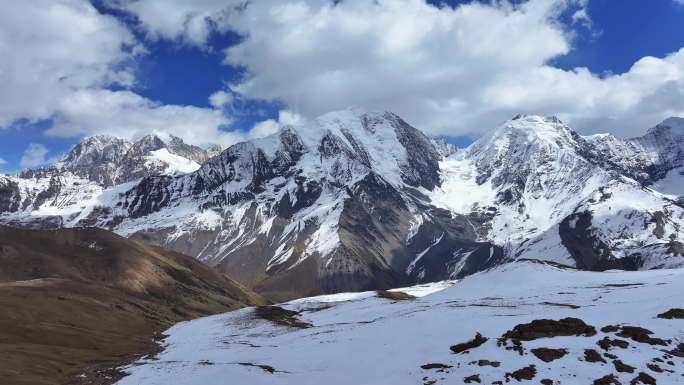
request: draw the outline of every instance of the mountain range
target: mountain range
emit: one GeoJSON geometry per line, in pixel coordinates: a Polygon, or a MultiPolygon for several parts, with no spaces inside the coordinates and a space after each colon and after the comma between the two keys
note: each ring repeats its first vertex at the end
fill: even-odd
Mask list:
{"type": "Polygon", "coordinates": [[[27,228],[98,227],[187,254],[223,271],[242,284],[271,299],[282,300],[316,294],[389,288],[462,277],[514,260],[537,259],[585,270],[641,270],[684,266],[684,118],[669,118],[633,140],[604,135],[582,136],[556,117],[519,115],[487,133],[467,148],[458,149],[442,140],[431,138],[391,112],[372,112],[352,109],[329,113],[298,126],[286,126],[272,136],[235,144],[224,150],[192,146],[175,137],[151,135],[134,142],[108,136],[86,137],[53,166],[0,177],[0,223],[27,228]]]}

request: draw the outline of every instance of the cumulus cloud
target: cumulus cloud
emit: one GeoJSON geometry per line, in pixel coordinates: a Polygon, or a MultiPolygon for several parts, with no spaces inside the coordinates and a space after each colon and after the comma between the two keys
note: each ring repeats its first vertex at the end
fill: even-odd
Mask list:
{"type": "Polygon", "coordinates": [[[488,129],[519,112],[559,115],[584,132],[608,131],[623,135],[636,134],[670,115],[684,115],[684,107],[679,103],[684,87],[684,66],[681,61],[682,51],[660,58],[645,57],[635,63],[628,72],[607,76],[597,75],[584,68],[565,70],[551,66],[552,60],[570,52],[577,28],[591,27],[586,0],[530,0],[515,4],[507,1],[471,2],[454,7],[429,5],[425,0],[348,0],[337,2],[327,0],[253,1],[204,0],[199,2],[148,0],[120,0],[119,5],[137,16],[141,27],[157,38],[179,39],[202,45],[213,31],[233,30],[243,36],[241,42],[225,49],[225,64],[246,70],[245,78],[230,86],[230,91],[243,98],[283,102],[288,109],[309,117],[350,106],[393,110],[421,128],[434,133],[449,134],[477,133],[488,129]],[[203,22],[202,34],[194,34],[188,26],[203,22]],[[170,11],[163,15],[151,11],[160,7],[170,11]]]}
{"type": "Polygon", "coordinates": [[[224,15],[233,8],[248,3],[244,0],[146,0],[142,1],[134,0],[113,0],[110,6],[126,11],[137,17],[148,38],[154,40],[162,38],[181,41],[190,45],[203,46],[212,32],[219,30],[225,30],[224,15]]]}
{"type": "Polygon", "coordinates": [[[210,95],[209,100],[210,104],[215,108],[219,109],[223,108],[227,106],[232,102],[233,98],[232,94],[222,90],[214,93],[210,95]]]}
{"type": "Polygon", "coordinates": [[[224,145],[232,144],[242,138],[240,134],[221,131],[220,127],[230,122],[220,110],[189,106],[166,105],[153,102],[131,91],[115,91],[99,89],[82,89],[63,99],[54,118],[54,125],[46,131],[50,135],[66,137],[104,133],[126,138],[136,138],[151,132],[164,132],[180,137],[189,143],[200,145],[217,143],[224,145]]]}
{"type": "MultiPolygon", "coordinates": [[[[231,144],[241,135],[223,133],[219,127],[230,122],[218,109],[161,104],[147,99],[129,90],[136,84],[135,62],[147,50],[119,19],[101,13],[87,0],[23,0],[4,7],[0,17],[0,128],[9,127],[12,123],[22,119],[31,122],[50,119],[55,123],[47,134],[66,137],[106,133],[126,137],[142,136],[153,131],[170,133],[181,137],[190,143],[201,144],[210,143],[231,144]],[[120,91],[110,91],[115,86],[120,91]]],[[[31,146],[26,156],[25,166],[34,165],[42,159],[38,156],[44,147],[31,146]]],[[[228,103],[226,91],[221,91],[211,98],[217,105],[228,103]]],[[[191,26],[184,33],[194,33],[191,26]]]]}
{"type": "Polygon", "coordinates": [[[0,88],[0,127],[5,127],[19,119],[34,121],[48,118],[52,115],[59,100],[76,90],[86,87],[101,87],[115,84],[129,85],[134,82],[133,72],[127,64],[141,49],[130,32],[113,17],[102,15],[87,1],[75,0],[57,0],[48,2],[37,0],[22,0],[3,7],[0,17],[0,88]]]}
{"type": "Polygon", "coordinates": [[[48,149],[44,145],[37,143],[30,143],[24,152],[20,160],[20,168],[35,168],[44,165],[48,162],[46,156],[48,153],[48,149]]]}

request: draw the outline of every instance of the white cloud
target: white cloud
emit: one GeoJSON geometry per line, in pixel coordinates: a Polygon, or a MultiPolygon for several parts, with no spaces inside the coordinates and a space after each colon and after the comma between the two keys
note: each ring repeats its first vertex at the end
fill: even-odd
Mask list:
{"type": "Polygon", "coordinates": [[[232,144],[242,138],[240,134],[221,131],[219,127],[228,124],[229,120],[218,110],[189,106],[165,105],[153,102],[132,92],[95,89],[83,89],[63,99],[55,116],[55,124],[46,132],[50,135],[69,137],[104,133],[126,138],[136,138],[151,132],[163,132],[172,134],[182,138],[188,143],[200,145],[215,143],[226,145],[232,144]]]}
{"type": "Polygon", "coordinates": [[[2,158],[0,158],[0,168],[1,168],[8,163],[7,162],[7,161],[2,158]]]}
{"type": "Polygon", "coordinates": [[[30,143],[24,152],[21,158],[20,163],[20,168],[35,168],[47,164],[46,156],[49,150],[43,145],[38,143],[30,143]]]}
{"type": "MultiPolygon", "coordinates": [[[[33,122],[52,118],[55,124],[46,133],[59,136],[77,136],[107,133],[127,137],[141,136],[152,131],[167,132],[177,135],[194,144],[213,143],[229,144],[242,136],[222,132],[218,127],[229,122],[222,112],[215,109],[160,104],[129,91],[111,91],[106,89],[114,85],[129,87],[136,83],[135,62],[146,50],[117,18],[99,13],[88,0],[22,0],[3,7],[0,17],[0,117],[0,128],[7,127],[21,118],[33,122]]],[[[221,103],[228,103],[226,97],[213,97],[221,103]]],[[[32,147],[33,155],[38,155],[38,147],[32,147]]],[[[30,159],[39,159],[34,156],[27,158],[27,162],[34,164],[30,159]]]]}
{"type": "Polygon", "coordinates": [[[223,108],[227,106],[232,102],[233,98],[232,94],[221,90],[214,93],[210,95],[209,100],[210,104],[215,108],[219,109],[223,108]]]}
{"type": "Polygon", "coordinates": [[[6,127],[14,121],[23,118],[33,121],[48,118],[55,112],[55,107],[59,100],[76,90],[86,87],[100,87],[115,84],[131,85],[135,78],[127,64],[140,50],[131,33],[113,17],[101,15],[89,2],[80,0],[57,0],[48,2],[37,0],[23,0],[4,5],[0,14],[0,82],[0,127],[6,127]]]}
{"type": "Polygon", "coordinates": [[[188,44],[200,46],[204,45],[210,34],[217,29],[222,29],[223,24],[223,16],[228,9],[246,2],[245,0],[147,0],[143,1],[131,0],[115,0],[110,4],[119,9],[126,10],[138,18],[148,37],[154,40],[162,38],[182,41],[188,44]]]}
{"type": "Polygon", "coordinates": [[[197,2],[146,0],[131,2],[124,0],[121,4],[137,15],[144,29],[156,37],[204,43],[213,30],[234,30],[244,37],[240,43],[226,49],[226,64],[246,69],[246,78],[230,87],[240,98],[283,101],[288,109],[309,117],[350,106],[393,110],[421,128],[436,133],[459,134],[482,132],[519,112],[557,114],[585,132],[609,131],[622,135],[637,134],[670,115],[684,115],[684,107],[680,103],[684,87],[684,53],[680,51],[663,58],[642,58],[626,73],[599,77],[583,67],[568,71],[551,66],[550,61],[571,51],[576,28],[586,28],[592,24],[587,9],[588,0],[529,0],[516,6],[507,1],[470,2],[454,8],[430,6],[423,0],[347,0],[334,3],[328,0],[252,1],[205,0],[197,2]],[[203,34],[195,34],[187,26],[204,22],[203,34]],[[572,25],[563,25],[564,16],[569,14],[572,25]],[[234,7],[246,3],[239,11],[234,7]]]}

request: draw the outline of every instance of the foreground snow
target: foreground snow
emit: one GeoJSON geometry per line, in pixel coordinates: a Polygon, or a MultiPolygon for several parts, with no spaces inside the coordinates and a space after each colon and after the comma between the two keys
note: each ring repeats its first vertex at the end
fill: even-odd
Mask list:
{"type": "Polygon", "coordinates": [[[255,318],[253,309],[249,308],[179,324],[168,330],[164,351],[153,359],[143,360],[125,369],[131,374],[120,381],[119,385],[188,384],[391,384],[463,383],[465,377],[478,373],[483,384],[506,380],[504,375],[534,363],[538,372],[530,384],[549,378],[560,384],[591,384],[596,379],[613,372],[622,384],[627,384],[641,371],[657,379],[659,385],[684,382],[683,358],[669,356],[661,350],[671,350],[684,340],[684,319],[662,319],[655,316],[672,308],[684,308],[684,269],[635,272],[583,272],[560,269],[539,263],[519,262],[471,276],[459,282],[425,287],[412,292],[417,295],[443,290],[414,300],[394,301],[366,293],[318,297],[294,301],[281,306],[301,312],[299,319],[314,325],[308,329],[290,328],[255,318]],[[565,317],[578,318],[595,327],[598,333],[591,337],[579,336],[544,338],[523,342],[524,355],[497,345],[497,338],[518,324],[544,318],[557,320],[565,317]],[[595,343],[605,336],[616,338],[614,333],[603,333],[599,329],[612,323],[645,327],[653,332],[653,337],[673,340],[667,347],[629,341],[628,349],[612,348],[608,353],[618,356],[621,361],[636,368],[634,373],[617,373],[611,359],[603,357],[607,363],[592,363],[584,361],[584,349],[593,349],[602,354],[606,352],[595,343]],[[537,347],[565,348],[569,353],[564,357],[546,364],[529,352],[537,347]],[[484,344],[463,354],[453,354],[448,347],[474,338],[476,331],[490,339],[484,344]],[[420,368],[426,363],[442,363],[453,367],[442,371],[420,368]],[[484,359],[501,362],[500,367],[480,366],[473,362],[484,359]],[[654,363],[672,372],[656,373],[645,365],[654,363]],[[654,362],[655,357],[665,362],[654,362]]]}

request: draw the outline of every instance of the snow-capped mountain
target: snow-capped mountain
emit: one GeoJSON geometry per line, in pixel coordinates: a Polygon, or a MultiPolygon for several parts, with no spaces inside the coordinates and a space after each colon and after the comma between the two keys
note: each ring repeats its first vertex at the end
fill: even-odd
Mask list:
{"type": "Polygon", "coordinates": [[[637,269],[684,266],[681,225],[684,221],[684,210],[677,200],[684,139],[682,119],[668,119],[640,138],[623,140],[607,135],[581,136],[555,117],[517,116],[460,151],[441,140],[431,139],[392,113],[348,110],[330,113],[296,127],[286,127],[273,136],[236,144],[210,159],[204,150],[152,137],[134,143],[102,138],[87,139],[53,168],[80,178],[69,187],[44,177],[6,178],[0,194],[1,222],[21,225],[106,227],[124,235],[168,246],[221,268],[237,280],[265,294],[284,299],[302,295],[392,287],[464,276],[512,259],[542,259],[591,270],[615,268],[637,269]],[[32,198],[26,206],[26,192],[25,181],[31,181],[32,198]]]}
{"type": "Polygon", "coordinates": [[[154,175],[176,175],[195,171],[210,155],[210,151],[186,144],[179,138],[171,136],[148,135],[135,142],[104,135],[99,135],[84,139],[76,145],[57,162],[49,167],[35,170],[24,170],[16,176],[0,175],[0,211],[12,218],[9,223],[29,225],[35,227],[75,226],[80,224],[81,217],[95,207],[108,204],[110,195],[130,187],[128,183],[138,181],[144,177],[154,175]]]}
{"type": "MultiPolygon", "coordinates": [[[[443,161],[442,169],[445,174],[443,185],[432,192],[432,201],[456,213],[479,212],[490,217],[486,239],[504,247],[508,258],[535,258],[549,260],[585,269],[626,268],[630,269],[677,266],[683,264],[682,249],[684,211],[674,196],[654,191],[663,166],[659,161],[667,156],[659,153],[676,151],[672,148],[636,146],[646,139],[639,138],[624,142],[609,136],[583,138],[555,117],[517,116],[461,152],[443,161]],[[639,174],[641,183],[629,177],[639,174]]],[[[644,138],[650,138],[656,129],[650,131],[644,138]]]]}

